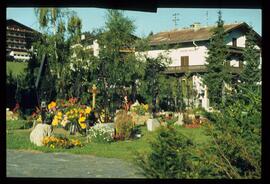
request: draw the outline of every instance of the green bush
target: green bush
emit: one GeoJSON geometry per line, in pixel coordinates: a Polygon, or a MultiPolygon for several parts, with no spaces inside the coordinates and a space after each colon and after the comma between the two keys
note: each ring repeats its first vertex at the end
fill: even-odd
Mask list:
{"type": "Polygon", "coordinates": [[[208,128],[208,134],[212,136],[212,141],[207,149],[205,149],[204,156],[205,163],[209,166],[208,171],[211,176],[217,176],[224,178],[261,178],[261,107],[253,100],[257,98],[252,93],[248,104],[240,100],[235,101],[232,105],[225,107],[220,114],[216,114],[213,120],[214,124],[208,128]]]}
{"type": "Polygon", "coordinates": [[[117,139],[126,139],[130,137],[132,132],[133,127],[132,116],[128,114],[127,113],[126,111],[122,110],[116,114],[115,129],[116,127],[116,135],[115,135],[117,139]]]}
{"type": "Polygon", "coordinates": [[[158,133],[156,141],[150,143],[151,145],[151,150],[150,154],[139,154],[135,161],[136,161],[137,165],[143,169],[143,173],[146,177],[153,178],[195,178],[199,176],[199,173],[197,173],[197,169],[194,163],[196,162],[194,158],[194,153],[192,153],[194,146],[192,140],[188,138],[179,132],[177,132],[174,128],[170,127],[171,128],[161,128],[158,133]]]}

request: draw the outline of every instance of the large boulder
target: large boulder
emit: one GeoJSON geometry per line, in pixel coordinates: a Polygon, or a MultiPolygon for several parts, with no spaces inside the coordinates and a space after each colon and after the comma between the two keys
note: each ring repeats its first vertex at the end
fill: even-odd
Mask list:
{"type": "Polygon", "coordinates": [[[44,137],[49,136],[53,135],[52,134],[52,126],[47,124],[37,124],[33,130],[30,134],[30,141],[34,144],[38,146],[43,146],[43,141],[44,137]]]}

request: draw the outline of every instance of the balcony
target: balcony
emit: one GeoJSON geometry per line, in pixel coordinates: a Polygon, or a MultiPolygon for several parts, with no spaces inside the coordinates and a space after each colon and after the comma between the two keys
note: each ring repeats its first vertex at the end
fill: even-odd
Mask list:
{"type": "MultiPolygon", "coordinates": [[[[163,73],[167,74],[186,73],[186,72],[197,73],[202,73],[206,72],[206,66],[204,65],[192,65],[188,66],[169,66],[165,72],[163,73]]],[[[240,73],[240,72],[242,68],[243,67],[236,67],[230,66],[230,69],[232,73],[240,73]]]]}
{"type": "Polygon", "coordinates": [[[206,66],[204,65],[192,65],[190,66],[169,66],[165,72],[164,73],[168,74],[179,73],[194,72],[205,72],[206,70],[206,66]]]}
{"type": "Polygon", "coordinates": [[[15,34],[7,33],[7,37],[11,37],[22,38],[26,38],[26,37],[21,35],[15,34]]]}

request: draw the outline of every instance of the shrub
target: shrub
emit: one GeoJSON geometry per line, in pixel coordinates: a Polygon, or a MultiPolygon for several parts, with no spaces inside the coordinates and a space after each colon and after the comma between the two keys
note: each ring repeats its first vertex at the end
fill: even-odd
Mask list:
{"type": "Polygon", "coordinates": [[[130,111],[135,112],[139,115],[145,115],[145,114],[148,110],[149,106],[148,108],[148,104],[144,105],[145,104],[141,104],[136,106],[135,106],[130,109],[132,110],[130,111]]]}
{"type": "Polygon", "coordinates": [[[88,134],[87,139],[91,141],[92,142],[103,143],[112,142],[113,140],[114,129],[113,131],[111,128],[104,126],[98,126],[96,125],[95,127],[91,127],[88,131],[88,134]]]}
{"type": "Polygon", "coordinates": [[[192,119],[190,118],[189,117],[188,113],[183,113],[183,122],[186,124],[191,124],[192,123],[192,119]]]}
{"type": "Polygon", "coordinates": [[[151,150],[150,154],[144,155],[146,154],[141,154],[136,158],[136,162],[138,166],[142,168],[144,172],[143,173],[146,177],[155,178],[195,178],[199,176],[197,169],[194,164],[194,157],[191,151],[194,147],[193,142],[188,138],[182,134],[171,127],[169,128],[161,128],[158,133],[156,141],[150,143],[151,145],[151,150]]]}
{"type": "Polygon", "coordinates": [[[212,141],[208,149],[205,150],[204,155],[205,159],[209,166],[211,175],[226,178],[261,178],[261,109],[257,107],[256,102],[252,101],[256,98],[256,94],[251,94],[250,103],[246,104],[244,101],[238,100],[232,104],[222,109],[222,113],[215,115],[213,126],[208,127],[208,134],[212,136],[212,141]]]}
{"type": "Polygon", "coordinates": [[[115,135],[117,139],[125,139],[129,138],[132,132],[133,127],[132,116],[130,115],[125,111],[121,110],[116,115],[115,125],[116,131],[116,135],[115,135]]]}

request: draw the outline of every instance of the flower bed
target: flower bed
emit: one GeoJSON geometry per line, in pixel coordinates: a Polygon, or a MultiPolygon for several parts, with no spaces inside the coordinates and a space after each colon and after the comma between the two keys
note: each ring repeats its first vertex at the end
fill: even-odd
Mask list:
{"type": "MultiPolygon", "coordinates": [[[[77,124],[80,129],[86,129],[87,125],[87,120],[92,109],[89,106],[77,104],[77,100],[76,98],[72,98],[67,101],[66,100],[62,100],[52,101],[52,102],[48,104],[48,110],[50,111],[47,113],[53,115],[52,120],[52,126],[57,127],[62,127],[64,128],[71,123],[73,123],[77,124]]],[[[38,108],[32,115],[33,119],[35,119],[37,123],[41,123],[41,118],[40,111],[38,108]]]]}
{"type": "Polygon", "coordinates": [[[69,140],[68,138],[62,137],[56,137],[50,136],[52,137],[45,137],[43,140],[44,147],[45,146],[52,148],[63,148],[67,149],[72,148],[76,146],[77,147],[82,147],[82,145],[80,141],[78,140],[73,139],[69,140]]]}
{"type": "Polygon", "coordinates": [[[107,126],[105,126],[101,124],[97,124],[96,126],[92,127],[88,130],[88,133],[87,140],[90,140],[92,142],[105,143],[114,141],[113,140],[114,130],[111,128],[107,126]]]}

